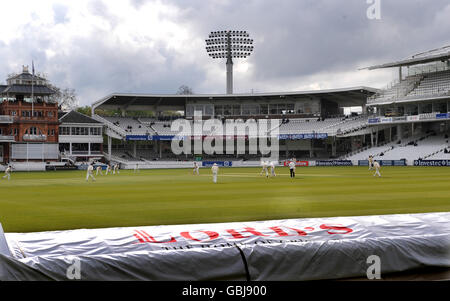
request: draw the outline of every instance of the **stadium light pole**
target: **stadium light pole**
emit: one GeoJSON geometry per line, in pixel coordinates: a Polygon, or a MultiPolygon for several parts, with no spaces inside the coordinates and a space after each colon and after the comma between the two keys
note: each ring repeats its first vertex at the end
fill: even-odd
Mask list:
{"type": "Polygon", "coordinates": [[[206,50],[209,56],[215,59],[226,58],[226,94],[233,94],[233,58],[245,58],[251,54],[253,50],[253,39],[249,39],[249,34],[245,31],[233,31],[230,30],[226,31],[216,31],[210,33],[208,39],[205,40],[206,44],[206,50]]]}

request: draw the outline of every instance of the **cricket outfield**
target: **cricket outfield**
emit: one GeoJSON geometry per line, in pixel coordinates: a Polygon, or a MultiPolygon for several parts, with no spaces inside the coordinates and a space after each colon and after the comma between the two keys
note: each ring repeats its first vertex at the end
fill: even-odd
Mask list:
{"type": "Polygon", "coordinates": [[[213,184],[210,168],[201,168],[199,177],[192,175],[192,169],[140,170],[137,174],[132,170],[122,170],[116,175],[96,176],[97,182],[86,182],[86,171],[13,172],[10,180],[0,179],[0,220],[6,232],[32,232],[52,230],[178,224],[209,223],[314,217],[353,216],[450,211],[450,167],[382,167],[382,178],[373,177],[373,171],[368,171],[366,167],[320,167],[298,168],[295,180],[289,177],[289,170],[285,167],[277,167],[277,177],[260,176],[260,168],[220,168],[218,184],[213,184]]]}

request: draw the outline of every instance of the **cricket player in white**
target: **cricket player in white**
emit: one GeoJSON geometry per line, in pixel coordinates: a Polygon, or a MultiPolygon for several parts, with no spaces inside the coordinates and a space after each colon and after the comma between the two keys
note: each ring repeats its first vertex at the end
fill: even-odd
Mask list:
{"type": "Polygon", "coordinates": [[[139,172],[139,164],[136,164],[134,169],[134,173],[139,172]]]}
{"type": "Polygon", "coordinates": [[[95,179],[93,175],[93,169],[94,169],[92,164],[90,164],[87,169],[86,181],[88,181],[90,177],[94,180],[92,181],[95,181],[95,179]]]}
{"type": "Polygon", "coordinates": [[[120,174],[119,169],[119,164],[115,164],[113,168],[113,173],[114,175],[117,171],[117,174],[120,174]]]}
{"type": "Polygon", "coordinates": [[[218,165],[215,163],[214,163],[211,169],[212,170],[213,178],[213,182],[216,183],[217,183],[217,177],[219,169],[218,165]]]}
{"type": "Polygon", "coordinates": [[[264,172],[266,175],[267,178],[269,176],[268,169],[268,162],[264,161],[262,161],[262,169],[260,173],[261,176],[264,172]]]}
{"type": "Polygon", "coordinates": [[[108,164],[106,170],[105,175],[109,175],[107,174],[111,172],[111,166],[112,165],[108,164]]]}
{"type": "Polygon", "coordinates": [[[197,174],[198,176],[199,174],[199,166],[197,162],[194,162],[193,175],[197,174]]]}
{"type": "Polygon", "coordinates": [[[372,155],[370,155],[368,159],[369,166],[369,170],[372,170],[374,166],[373,167],[374,160],[372,155]]]}
{"type": "Polygon", "coordinates": [[[8,165],[8,166],[5,170],[5,175],[2,177],[3,179],[6,178],[9,180],[10,180],[10,176],[12,168],[10,168],[12,167],[8,165]]]}
{"type": "Polygon", "coordinates": [[[271,174],[274,178],[276,176],[275,171],[275,162],[271,161],[273,162],[270,162],[271,174]]]}
{"type": "Polygon", "coordinates": [[[290,172],[290,176],[291,178],[295,178],[295,173],[296,165],[295,161],[290,161],[288,167],[289,165],[290,172]]]}
{"type": "Polygon", "coordinates": [[[375,172],[374,176],[379,175],[377,176],[381,177],[381,175],[379,171],[380,169],[380,164],[376,161],[374,161],[373,165],[376,171],[375,172]]]}
{"type": "Polygon", "coordinates": [[[97,166],[96,170],[96,174],[97,176],[100,172],[100,175],[103,175],[102,171],[102,167],[100,165],[98,166],[97,166]]]}

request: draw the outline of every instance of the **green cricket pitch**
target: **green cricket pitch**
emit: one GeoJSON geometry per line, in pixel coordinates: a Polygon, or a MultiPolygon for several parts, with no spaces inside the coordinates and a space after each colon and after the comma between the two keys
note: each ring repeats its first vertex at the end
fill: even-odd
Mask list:
{"type": "Polygon", "coordinates": [[[375,177],[366,167],[297,167],[296,179],[290,179],[288,167],[277,167],[277,177],[260,176],[260,168],[220,168],[217,185],[213,183],[210,168],[200,168],[200,176],[194,176],[191,169],[140,170],[137,174],[132,170],[121,170],[120,174],[103,176],[98,175],[95,182],[86,182],[86,171],[13,172],[10,181],[0,178],[0,220],[5,232],[31,232],[69,229],[114,227],[247,221],[312,217],[353,216],[450,211],[450,167],[382,167],[382,178],[375,177]]]}

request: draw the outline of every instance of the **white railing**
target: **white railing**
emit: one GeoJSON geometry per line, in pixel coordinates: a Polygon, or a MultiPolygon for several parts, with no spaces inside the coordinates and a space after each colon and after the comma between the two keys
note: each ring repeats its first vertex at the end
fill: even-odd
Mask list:
{"type": "Polygon", "coordinates": [[[13,116],[5,115],[0,115],[0,123],[12,123],[14,119],[14,117],[13,116]]]}
{"type": "Polygon", "coordinates": [[[37,135],[26,134],[24,135],[23,136],[23,140],[38,141],[45,141],[47,138],[47,136],[43,134],[37,135]]]}
{"type": "Polygon", "coordinates": [[[93,115],[92,118],[104,124],[112,130],[120,135],[124,137],[128,134],[127,133],[125,130],[109,121],[108,120],[97,115],[93,115]]]}
{"type": "Polygon", "coordinates": [[[15,140],[14,136],[6,136],[0,135],[0,141],[2,140],[13,141],[15,140]]]}

